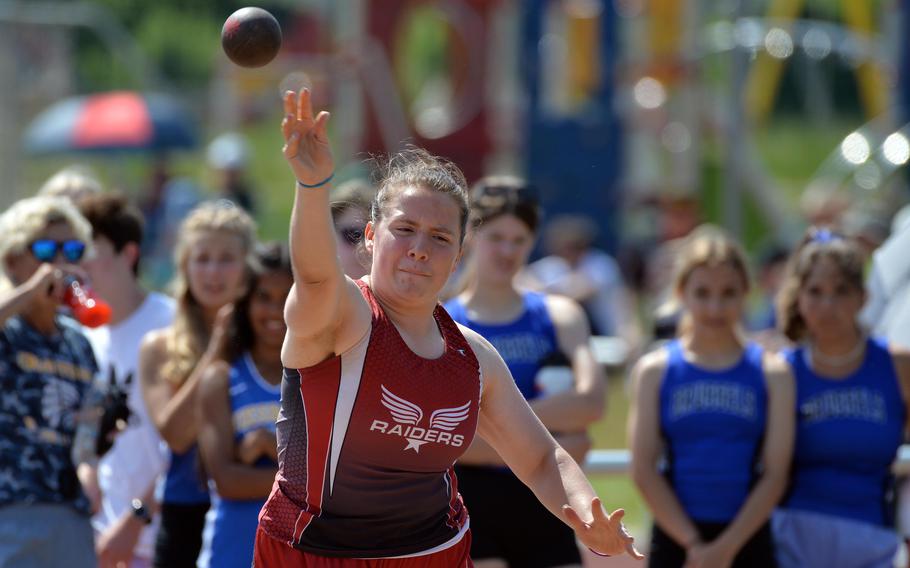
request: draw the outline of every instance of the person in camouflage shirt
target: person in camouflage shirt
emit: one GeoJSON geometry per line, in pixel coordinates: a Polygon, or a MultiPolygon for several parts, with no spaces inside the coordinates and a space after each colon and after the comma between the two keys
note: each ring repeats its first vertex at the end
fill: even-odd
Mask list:
{"type": "Polygon", "coordinates": [[[97,370],[92,350],[79,325],[59,310],[66,285],[72,277],[85,278],[78,265],[91,243],[91,228],[70,202],[59,198],[37,197],[18,201],[0,217],[0,262],[13,288],[0,296],[0,567],[52,566],[89,567],[96,566],[89,503],[80,487],[71,453],[81,405],[97,370]]]}

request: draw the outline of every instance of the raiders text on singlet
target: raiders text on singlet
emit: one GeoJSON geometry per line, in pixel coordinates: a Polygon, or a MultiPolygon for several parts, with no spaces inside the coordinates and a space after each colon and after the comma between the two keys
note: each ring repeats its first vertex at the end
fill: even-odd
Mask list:
{"type": "Polygon", "coordinates": [[[282,407],[278,422],[279,470],[273,491],[260,515],[260,526],[270,536],[305,551],[327,556],[371,558],[419,554],[452,541],[464,530],[468,514],[458,493],[453,463],[470,445],[477,425],[481,384],[478,360],[456,325],[440,306],[433,313],[446,345],[444,354],[433,361],[412,353],[365,283],[357,282],[373,313],[370,332],[347,352],[305,369],[286,369],[282,389],[282,407]]]}

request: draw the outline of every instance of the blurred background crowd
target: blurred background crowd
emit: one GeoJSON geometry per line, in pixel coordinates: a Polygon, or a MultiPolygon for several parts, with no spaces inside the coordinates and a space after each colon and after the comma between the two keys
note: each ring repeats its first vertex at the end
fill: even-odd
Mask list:
{"type": "MultiPolygon", "coordinates": [[[[239,4],[225,0],[198,2],[165,1],[142,7],[112,0],[105,2],[0,2],[0,68],[11,86],[0,93],[0,121],[7,134],[0,143],[0,163],[5,179],[0,205],[32,194],[53,173],[74,162],[91,170],[106,186],[123,190],[145,213],[149,235],[142,278],[154,288],[164,288],[172,274],[169,255],[176,221],[203,198],[227,197],[254,213],[268,238],[282,238],[291,196],[278,148],[275,99],[284,89],[313,86],[318,106],[337,110],[331,137],[344,161],[337,181],[365,176],[364,156],[392,152],[409,142],[456,161],[472,182],[485,174],[520,174],[538,188],[548,230],[535,255],[554,254],[584,266],[579,250],[594,246],[612,256],[615,264],[592,261],[604,282],[623,283],[632,303],[611,292],[585,299],[597,332],[640,341],[660,300],[672,243],[703,221],[717,222],[742,239],[772,287],[775,262],[810,223],[837,222],[873,249],[888,236],[893,215],[907,199],[902,171],[910,149],[905,133],[907,9],[903,2],[819,0],[732,1],[710,3],[628,0],[381,2],[362,1],[263,3],[283,23],[285,42],[279,58],[263,69],[243,69],[231,64],[219,49],[220,24],[239,4]],[[610,301],[626,308],[625,313],[604,315],[610,301]]],[[[756,326],[762,318],[761,298],[756,296],[756,326]]]]}

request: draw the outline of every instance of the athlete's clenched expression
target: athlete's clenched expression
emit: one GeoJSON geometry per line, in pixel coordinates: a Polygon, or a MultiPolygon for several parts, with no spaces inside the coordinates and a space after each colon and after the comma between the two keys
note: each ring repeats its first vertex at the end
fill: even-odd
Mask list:
{"type": "Polygon", "coordinates": [[[460,210],[453,196],[414,186],[401,189],[384,207],[383,215],[376,225],[368,224],[365,233],[365,246],[372,255],[371,279],[374,289],[388,299],[392,298],[409,303],[422,301],[435,303],[440,291],[453,271],[461,254],[461,237],[460,210]]]}

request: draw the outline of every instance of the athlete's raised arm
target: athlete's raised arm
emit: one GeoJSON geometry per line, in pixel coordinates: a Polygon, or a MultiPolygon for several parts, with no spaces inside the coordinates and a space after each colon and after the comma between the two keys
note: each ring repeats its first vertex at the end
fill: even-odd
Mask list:
{"type": "Polygon", "coordinates": [[[283,154],[296,178],[295,198],[291,216],[289,245],[294,272],[294,284],[287,301],[284,315],[289,329],[281,355],[284,366],[300,368],[315,364],[338,350],[338,342],[343,343],[351,333],[350,322],[356,320],[353,326],[359,328],[351,334],[359,337],[369,324],[368,309],[354,283],[345,276],[338,261],[329,202],[329,190],[334,172],[334,163],[327,134],[328,111],[321,111],[314,117],[309,90],[305,88],[299,92],[287,91],[284,96],[285,116],[281,126],[284,139],[283,154]]]}

